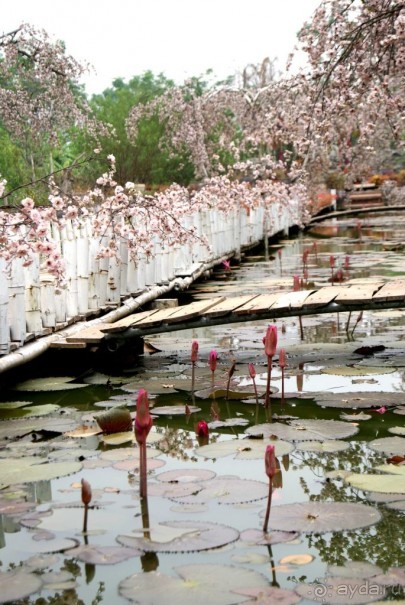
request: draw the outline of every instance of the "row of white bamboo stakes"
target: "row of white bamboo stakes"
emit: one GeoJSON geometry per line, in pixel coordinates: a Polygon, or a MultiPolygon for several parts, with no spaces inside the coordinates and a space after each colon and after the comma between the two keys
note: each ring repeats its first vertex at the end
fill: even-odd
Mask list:
{"type": "Polygon", "coordinates": [[[126,299],[138,295],[163,283],[171,282],[178,277],[192,273],[194,267],[209,264],[218,259],[238,255],[242,249],[280,232],[288,233],[289,228],[301,223],[299,204],[292,199],[288,206],[273,202],[265,211],[265,203],[247,211],[243,204],[228,213],[213,209],[188,216],[183,220],[183,228],[196,227],[198,235],[203,236],[209,241],[209,248],[199,241],[184,245],[163,246],[157,237],[153,236],[154,255],[149,260],[142,258],[136,263],[130,259],[125,241],[120,242],[120,261],[113,259],[96,259],[99,247],[105,243],[92,235],[90,220],[84,220],[79,224],[67,223],[62,231],[50,225],[52,234],[58,243],[66,265],[66,287],[61,290],[56,287],[54,278],[41,267],[43,260],[38,255],[30,266],[24,268],[22,260],[16,258],[9,266],[0,258],[0,355],[6,355],[22,346],[29,341],[62,329],[68,325],[92,315],[116,308],[126,299]]]}

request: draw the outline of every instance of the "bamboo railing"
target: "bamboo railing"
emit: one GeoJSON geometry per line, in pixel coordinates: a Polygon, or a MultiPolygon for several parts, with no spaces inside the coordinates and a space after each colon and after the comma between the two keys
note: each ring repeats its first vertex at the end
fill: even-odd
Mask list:
{"type": "Polygon", "coordinates": [[[182,289],[182,279],[193,274],[198,276],[203,268],[230,257],[240,255],[240,251],[280,232],[287,232],[292,226],[301,224],[301,210],[297,201],[291,200],[288,206],[273,202],[267,206],[264,199],[261,204],[248,210],[242,205],[225,213],[214,209],[197,212],[184,218],[181,223],[186,230],[194,225],[198,234],[208,240],[208,247],[200,240],[184,245],[163,246],[157,237],[153,237],[154,254],[150,259],[142,258],[135,262],[130,257],[125,241],[120,242],[120,260],[104,258],[97,260],[97,253],[103,242],[92,234],[91,220],[87,219],[75,224],[69,220],[61,231],[54,225],[50,226],[53,239],[57,241],[66,266],[66,287],[61,289],[56,286],[55,278],[41,268],[42,260],[38,254],[30,266],[24,267],[21,259],[16,259],[8,266],[0,258],[0,355],[5,356],[16,351],[26,344],[67,328],[77,322],[105,314],[124,305],[121,316],[132,311],[129,306],[125,311],[125,301],[141,296],[150,300],[160,295],[163,284],[182,289]]]}

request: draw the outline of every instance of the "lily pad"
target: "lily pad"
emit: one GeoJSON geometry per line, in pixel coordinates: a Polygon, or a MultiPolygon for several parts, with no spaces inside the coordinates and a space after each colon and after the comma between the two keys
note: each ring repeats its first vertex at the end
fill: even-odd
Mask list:
{"type": "Polygon", "coordinates": [[[188,504],[199,503],[205,503],[212,500],[216,500],[221,504],[237,504],[249,502],[262,499],[266,497],[268,493],[268,485],[259,481],[238,479],[234,477],[217,477],[211,480],[203,481],[202,488],[198,493],[185,497],[173,498],[173,500],[188,504]]]}
{"type": "Polygon", "coordinates": [[[382,573],[382,569],[379,567],[366,561],[346,561],[344,565],[332,565],[328,566],[327,571],[327,576],[340,576],[356,578],[368,578],[382,573]]]}
{"type": "Polygon", "coordinates": [[[185,521],[175,521],[163,522],[155,527],[153,525],[148,531],[151,537],[144,538],[145,529],[139,530],[140,537],[128,535],[119,535],[116,540],[125,546],[135,549],[139,549],[145,552],[179,553],[182,552],[196,552],[218,548],[235,541],[239,538],[239,532],[235,529],[224,525],[205,522],[183,520],[185,521]]]}
{"type": "Polygon", "coordinates": [[[282,456],[290,453],[294,450],[294,446],[288,442],[276,439],[266,439],[262,440],[248,439],[233,439],[231,440],[223,441],[201,446],[195,450],[195,454],[205,458],[216,459],[232,455],[237,459],[247,460],[264,458],[265,451],[267,445],[274,445],[276,449],[276,456],[282,456]]]}
{"type": "Polygon", "coordinates": [[[384,591],[379,589],[375,582],[368,581],[363,578],[339,577],[322,578],[313,583],[300,583],[295,588],[296,592],[303,598],[319,603],[319,602],[326,603],[330,605],[359,605],[366,604],[377,601],[384,595],[384,591]]]}
{"type": "Polygon", "coordinates": [[[242,418],[229,418],[224,420],[218,420],[212,421],[208,423],[208,427],[213,430],[220,428],[224,428],[238,426],[245,426],[249,424],[249,420],[242,418]]]}
{"type": "Polygon", "coordinates": [[[284,556],[280,561],[280,565],[292,565],[297,566],[306,565],[310,563],[314,560],[314,556],[308,553],[302,554],[293,554],[284,556]]]}
{"type": "Polygon", "coordinates": [[[42,586],[42,581],[38,576],[23,570],[15,570],[4,572],[0,572],[0,603],[6,603],[11,601],[23,599],[33,593],[39,591],[42,586]]]}
{"type": "Polygon", "coordinates": [[[1,402],[0,405],[0,411],[5,410],[11,410],[18,409],[22,407],[28,406],[32,404],[32,402],[24,401],[13,401],[9,402],[1,402]]]}
{"type": "Polygon", "coordinates": [[[156,605],[205,605],[232,605],[246,601],[246,596],[235,594],[238,589],[251,588],[268,588],[268,579],[257,572],[240,567],[214,564],[196,565],[185,565],[174,569],[181,579],[153,571],[146,574],[144,573],[135,574],[121,581],[119,585],[119,593],[124,597],[138,604],[145,603],[156,605]]]}
{"type": "Polygon", "coordinates": [[[389,432],[400,436],[405,436],[405,427],[403,426],[395,426],[397,427],[392,427],[388,429],[389,432]]]}
{"type": "Polygon", "coordinates": [[[248,529],[241,532],[240,539],[242,542],[246,542],[250,545],[268,545],[282,543],[286,543],[290,542],[298,537],[300,533],[293,531],[273,531],[264,533],[262,530],[254,529],[248,529]]]}
{"type": "Polygon", "coordinates": [[[327,420],[315,420],[303,419],[301,420],[291,421],[289,425],[278,423],[268,423],[256,425],[246,429],[245,433],[254,436],[261,436],[268,437],[275,436],[280,439],[288,441],[316,441],[322,439],[328,440],[333,439],[342,439],[353,435],[358,432],[358,428],[343,421],[327,420]]]}
{"type": "Polygon", "coordinates": [[[288,589],[279,588],[275,586],[269,586],[266,588],[238,589],[234,592],[253,598],[251,600],[245,601],[243,605],[264,605],[268,604],[291,605],[301,602],[301,597],[297,595],[297,593],[288,589]]]}
{"type": "Polygon", "coordinates": [[[358,421],[362,421],[371,419],[373,417],[369,414],[366,414],[362,412],[361,412],[354,414],[350,414],[342,413],[339,417],[343,420],[356,422],[358,421]]]}
{"type": "Polygon", "coordinates": [[[0,460],[0,485],[14,485],[20,483],[28,483],[46,480],[50,480],[58,477],[65,476],[80,471],[82,467],[81,463],[76,461],[70,462],[44,462],[37,457],[27,457],[24,458],[0,460]]]}
{"type": "Polygon", "coordinates": [[[350,530],[369,526],[379,521],[381,516],[377,509],[363,504],[353,503],[327,502],[301,502],[293,504],[286,504],[282,506],[276,506],[272,509],[269,522],[269,528],[286,531],[299,531],[305,533],[316,533],[331,532],[345,530],[350,530]]]}
{"type": "Polygon", "coordinates": [[[141,555],[142,551],[129,548],[128,547],[112,546],[80,545],[78,547],[68,551],[67,554],[89,564],[100,565],[113,565],[134,557],[141,555]]]}
{"type": "Polygon", "coordinates": [[[404,401],[404,395],[401,393],[371,392],[362,392],[358,392],[322,393],[314,392],[313,396],[317,404],[323,407],[332,407],[354,409],[363,408],[367,408],[396,405],[404,401]]]}
{"type": "Polygon", "coordinates": [[[46,378],[37,378],[28,380],[17,384],[13,388],[18,391],[54,391],[76,389],[88,387],[89,384],[74,383],[75,377],[48,377],[46,378]]]}
{"type": "Polygon", "coordinates": [[[162,482],[181,483],[193,483],[197,481],[204,481],[212,479],[216,476],[216,472],[206,469],[191,469],[173,470],[160,473],[156,476],[157,480],[162,482]]]}
{"type": "Polygon", "coordinates": [[[396,455],[405,455],[405,438],[399,437],[388,437],[374,440],[368,443],[368,446],[373,450],[387,454],[396,455]]]}
{"type": "Polygon", "coordinates": [[[344,479],[345,481],[355,488],[371,492],[397,494],[405,494],[405,466],[387,465],[377,466],[375,470],[381,471],[385,474],[359,473],[361,474],[353,473],[344,479]]]}
{"type": "Polygon", "coordinates": [[[346,450],[350,447],[350,443],[339,440],[332,441],[306,441],[301,443],[296,447],[300,451],[315,452],[324,453],[333,453],[346,450]]]}
{"type": "Polygon", "coordinates": [[[338,366],[326,367],[321,369],[321,373],[326,374],[344,376],[360,376],[373,374],[378,375],[387,374],[395,372],[397,368],[391,367],[382,367],[381,365],[377,367],[371,366],[363,366],[359,365],[357,366],[338,366]]]}
{"type": "MultiPolygon", "coordinates": [[[[157,415],[158,416],[162,415],[166,416],[185,415],[185,405],[170,405],[172,406],[167,406],[153,407],[152,410],[153,415],[157,415]]],[[[200,407],[190,405],[188,409],[190,413],[196,413],[202,410],[200,407]]]]}
{"type": "Polygon", "coordinates": [[[384,586],[388,586],[405,587],[405,567],[391,567],[383,574],[377,576],[373,579],[378,583],[384,586]]]}
{"type": "Polygon", "coordinates": [[[55,412],[60,409],[60,406],[53,404],[43,404],[39,405],[35,405],[29,406],[24,408],[24,417],[31,417],[29,416],[36,417],[45,416],[55,412]]]}

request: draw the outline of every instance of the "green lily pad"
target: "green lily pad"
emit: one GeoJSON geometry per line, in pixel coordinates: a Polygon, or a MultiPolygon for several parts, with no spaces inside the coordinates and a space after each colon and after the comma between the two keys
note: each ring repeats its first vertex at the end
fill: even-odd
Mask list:
{"type": "Polygon", "coordinates": [[[353,473],[346,477],[345,481],[355,488],[367,491],[382,493],[399,494],[405,494],[405,466],[387,465],[382,465],[377,467],[374,470],[384,471],[385,474],[374,474],[370,473],[366,474],[361,474],[353,473]]]}
{"type": "Polygon", "coordinates": [[[241,567],[214,564],[196,565],[183,565],[174,569],[180,578],[166,575],[155,571],[135,574],[121,581],[119,585],[119,593],[124,597],[138,604],[145,603],[152,603],[156,605],[206,605],[234,605],[246,601],[246,596],[234,594],[238,589],[249,588],[268,587],[268,579],[257,572],[241,567]]]}
{"type": "Polygon", "coordinates": [[[395,372],[397,368],[391,367],[384,367],[380,366],[376,367],[372,366],[359,366],[338,366],[326,367],[321,369],[321,373],[326,374],[344,376],[360,376],[373,374],[378,375],[387,374],[395,372]]]}
{"type": "Polygon", "coordinates": [[[88,564],[97,565],[113,565],[137,556],[141,555],[142,551],[133,549],[126,547],[125,548],[118,546],[100,546],[84,544],[68,551],[67,554],[88,564]]]}
{"type": "Polygon", "coordinates": [[[386,406],[386,407],[402,403],[404,399],[404,395],[401,393],[397,393],[371,392],[344,392],[334,393],[316,392],[312,394],[317,404],[323,407],[332,407],[352,409],[377,407],[386,406]]]}
{"type": "Polygon", "coordinates": [[[139,549],[145,552],[161,552],[165,553],[196,552],[218,548],[235,541],[239,538],[239,533],[236,529],[223,525],[206,522],[182,520],[184,521],[173,521],[163,522],[155,526],[152,525],[148,530],[149,535],[147,539],[144,536],[145,530],[141,529],[137,532],[140,536],[124,535],[119,535],[116,540],[125,546],[135,549],[139,549]]]}
{"type": "Polygon", "coordinates": [[[267,497],[268,493],[268,485],[259,481],[238,479],[234,477],[223,477],[219,476],[211,480],[205,481],[201,484],[201,490],[197,493],[184,497],[175,497],[173,500],[187,504],[198,504],[205,503],[212,500],[216,500],[220,504],[238,504],[255,501],[267,497]]]}
{"type": "Polygon", "coordinates": [[[1,402],[0,405],[0,411],[5,410],[10,410],[17,409],[23,407],[28,406],[32,404],[32,402],[24,401],[13,401],[9,402],[1,402]]]}
{"type": "Polygon", "coordinates": [[[18,391],[54,391],[76,389],[88,387],[88,384],[73,383],[74,377],[50,377],[46,378],[41,378],[31,379],[17,384],[13,388],[18,391]]]}
{"type": "Polygon", "coordinates": [[[350,447],[350,443],[338,440],[332,441],[307,441],[303,442],[296,446],[299,451],[315,452],[322,453],[333,453],[346,450],[350,447]]]}
{"type": "Polygon", "coordinates": [[[24,417],[36,417],[45,416],[55,412],[60,409],[60,406],[53,404],[43,404],[39,405],[32,405],[24,408],[24,417]]]}
{"type": "Polygon", "coordinates": [[[327,576],[340,576],[356,578],[368,578],[382,573],[382,569],[376,565],[370,563],[366,561],[347,561],[342,565],[329,565],[327,568],[327,576]]]}
{"type": "Polygon", "coordinates": [[[272,508],[269,523],[269,528],[284,531],[299,531],[305,533],[317,533],[330,532],[355,529],[369,526],[379,521],[381,516],[378,510],[372,507],[363,504],[340,502],[302,502],[293,504],[286,504],[272,508]]]}
{"type": "Polygon", "coordinates": [[[368,443],[368,446],[372,449],[376,451],[391,455],[405,455],[405,439],[399,436],[397,437],[388,437],[374,440],[368,443]]]}
{"type": "Polygon", "coordinates": [[[388,429],[389,432],[400,436],[405,436],[405,427],[403,426],[395,426],[397,427],[392,427],[388,429]]]}
{"type": "Polygon", "coordinates": [[[312,441],[342,439],[353,435],[358,432],[358,428],[344,421],[326,420],[317,420],[304,419],[291,421],[289,425],[278,423],[268,423],[256,425],[246,429],[245,433],[254,436],[261,436],[268,437],[275,436],[279,439],[283,439],[287,441],[312,441]]]}
{"type": "Polygon", "coordinates": [[[262,440],[248,439],[233,439],[231,440],[223,441],[202,446],[196,449],[194,453],[198,456],[206,458],[214,459],[232,455],[237,459],[247,460],[264,458],[266,447],[268,445],[275,445],[276,456],[282,456],[290,453],[294,450],[294,446],[288,442],[276,439],[275,440],[267,439],[262,440]]]}
{"type": "Polygon", "coordinates": [[[39,576],[33,574],[20,569],[4,572],[0,572],[0,603],[6,603],[11,601],[23,599],[33,593],[39,591],[42,586],[42,582],[39,576]]]}
{"type": "Polygon", "coordinates": [[[50,480],[58,477],[65,476],[80,471],[82,467],[81,462],[60,462],[56,463],[50,462],[44,462],[37,457],[28,457],[24,458],[0,460],[0,485],[14,485],[20,483],[28,483],[46,480],[50,480]]]}

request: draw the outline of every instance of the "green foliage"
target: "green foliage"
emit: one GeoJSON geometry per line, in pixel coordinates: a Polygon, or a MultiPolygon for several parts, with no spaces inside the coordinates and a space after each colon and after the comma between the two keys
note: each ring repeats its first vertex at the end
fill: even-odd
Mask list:
{"type": "MultiPolygon", "coordinates": [[[[122,78],[115,79],[110,87],[102,93],[91,97],[90,104],[96,117],[101,121],[113,127],[113,136],[101,137],[99,142],[77,130],[72,131],[72,149],[77,155],[82,152],[89,153],[95,147],[100,145],[104,151],[115,156],[117,168],[116,178],[120,184],[128,181],[152,184],[178,182],[185,185],[193,178],[194,170],[185,152],[172,157],[158,145],[163,135],[163,126],[156,117],[142,120],[135,145],[129,142],[126,131],[126,120],[130,111],[135,105],[146,103],[174,85],[173,81],[168,79],[162,74],[155,76],[150,70],[141,75],[135,76],[126,84],[122,78]]],[[[83,170],[81,176],[82,184],[90,184],[105,170],[101,162],[104,158],[100,156],[100,163],[94,163],[83,170]]]]}

